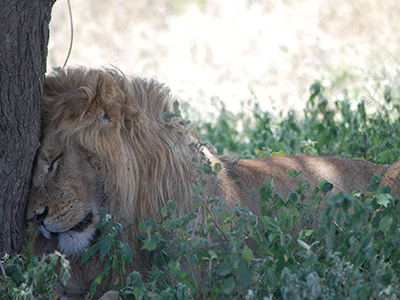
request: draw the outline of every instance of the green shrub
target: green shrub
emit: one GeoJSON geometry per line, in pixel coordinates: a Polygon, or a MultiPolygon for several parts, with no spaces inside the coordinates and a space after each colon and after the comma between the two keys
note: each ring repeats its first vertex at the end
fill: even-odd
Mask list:
{"type": "Polygon", "coordinates": [[[91,257],[99,252],[100,258],[104,265],[103,271],[95,277],[86,298],[92,299],[96,292],[96,287],[101,284],[104,278],[111,272],[118,274],[118,275],[114,283],[122,285],[126,276],[126,264],[129,264],[133,258],[133,254],[129,246],[124,242],[119,240],[119,234],[124,232],[121,224],[117,222],[111,221],[111,215],[101,211],[100,215],[102,218],[100,223],[95,226],[97,228],[104,228],[104,233],[96,243],[84,251],[81,262],[83,264],[91,257]]]}
{"type": "Polygon", "coordinates": [[[0,299],[24,300],[27,299],[51,299],[51,294],[57,284],[57,280],[65,284],[69,277],[69,264],[64,255],[56,251],[55,253],[43,256],[40,260],[36,257],[33,257],[30,263],[26,265],[23,259],[20,255],[15,255],[12,257],[6,254],[0,261],[1,270],[0,281],[0,299]],[[56,268],[59,268],[59,277],[56,273],[56,268]]]}
{"type": "Polygon", "coordinates": [[[284,115],[281,111],[279,117],[267,111],[263,111],[257,102],[250,102],[252,114],[247,114],[245,109],[241,112],[234,114],[226,110],[225,106],[221,104],[221,110],[215,120],[198,124],[198,129],[202,138],[215,146],[220,154],[227,153],[238,153],[243,158],[251,158],[270,155],[276,152],[291,154],[306,153],[316,155],[325,155],[358,158],[384,164],[396,161],[400,153],[400,105],[393,98],[385,97],[382,104],[377,103],[369,107],[364,100],[349,98],[332,102],[325,98],[322,86],[317,82],[310,87],[310,96],[305,108],[302,113],[292,110],[284,115]]]}
{"type": "Polygon", "coordinates": [[[273,181],[268,181],[259,190],[264,204],[260,218],[240,206],[229,209],[218,199],[211,199],[195,205],[192,213],[181,216],[176,215],[177,204],[171,201],[162,212],[164,219],[160,221],[149,219],[141,224],[143,248],[154,257],[154,266],[148,277],[144,279],[137,271],[129,275],[126,286],[120,292],[128,291],[132,294],[120,296],[127,299],[326,299],[397,299],[400,295],[399,277],[400,273],[399,256],[400,236],[397,224],[400,210],[388,188],[380,187],[380,177],[374,177],[366,194],[357,191],[351,195],[338,194],[329,198],[327,208],[321,215],[320,225],[317,211],[321,201],[326,201],[326,194],[334,187],[325,180],[314,189],[312,197],[306,199],[305,192],[310,187],[308,182],[299,180],[299,187],[285,200],[272,193],[273,181]],[[298,232],[299,226],[305,229],[298,232]]]}

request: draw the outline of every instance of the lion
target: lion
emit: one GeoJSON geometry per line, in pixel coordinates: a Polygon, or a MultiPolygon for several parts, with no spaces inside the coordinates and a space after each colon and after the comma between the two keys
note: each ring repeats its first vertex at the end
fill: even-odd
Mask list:
{"type": "MultiPolygon", "coordinates": [[[[82,252],[94,242],[102,232],[94,227],[100,220],[99,212],[103,209],[112,214],[114,220],[130,228],[123,237],[135,254],[130,270],[138,270],[144,274],[152,266],[141,251],[141,246],[136,240],[139,222],[160,215],[161,208],[170,200],[176,201],[181,212],[195,201],[193,186],[206,179],[202,194],[203,200],[216,195],[232,207],[237,203],[258,214],[261,208],[261,201],[257,189],[268,179],[273,179],[276,193],[285,199],[297,186],[298,180],[289,178],[288,171],[302,170],[301,178],[316,186],[323,180],[327,180],[334,185],[333,193],[341,192],[350,193],[356,190],[363,190],[369,185],[372,175],[384,173],[384,166],[365,161],[344,158],[291,155],[251,159],[240,159],[230,156],[217,156],[211,145],[206,145],[200,141],[195,130],[189,128],[171,108],[174,99],[167,87],[153,80],[125,76],[121,72],[108,69],[101,70],[80,68],[57,71],[47,76],[44,88],[42,112],[42,140],[34,167],[26,218],[34,224],[30,237],[34,254],[61,251],[70,259],[72,277],[65,287],[59,286],[56,292],[68,299],[82,298],[89,288],[93,279],[102,269],[102,264],[96,256],[80,266],[82,252]],[[199,171],[202,163],[207,163],[219,170],[216,175],[211,174],[199,179],[199,171]]],[[[112,278],[108,278],[97,290],[96,299],[111,288],[112,278]]]]}
{"type": "Polygon", "coordinates": [[[390,186],[392,190],[392,194],[395,195],[400,196],[400,161],[397,161],[388,167],[382,179],[382,181],[381,185],[384,186],[390,186]]]}

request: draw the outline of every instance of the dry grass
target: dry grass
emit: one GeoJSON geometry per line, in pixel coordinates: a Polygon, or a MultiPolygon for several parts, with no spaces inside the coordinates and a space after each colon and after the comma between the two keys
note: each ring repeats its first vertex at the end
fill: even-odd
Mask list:
{"type": "MultiPolygon", "coordinates": [[[[127,73],[147,77],[156,77],[169,86],[176,95],[204,111],[211,99],[220,98],[231,108],[236,109],[240,100],[257,97],[265,109],[273,105],[279,108],[302,108],[308,93],[308,88],[316,79],[340,89],[345,86],[360,89],[362,94],[371,95],[389,78],[397,78],[400,58],[400,2],[396,0],[340,0],[207,0],[187,1],[179,0],[115,1],[95,0],[71,0],[75,30],[74,46],[68,66],[115,66],[127,73]]],[[[48,63],[49,68],[63,65],[69,46],[69,20],[66,0],[59,0],[54,7],[48,63]]]]}

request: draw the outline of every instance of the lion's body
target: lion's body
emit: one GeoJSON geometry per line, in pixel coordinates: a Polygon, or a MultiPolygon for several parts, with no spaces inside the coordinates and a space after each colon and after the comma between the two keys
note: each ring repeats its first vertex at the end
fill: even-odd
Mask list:
{"type": "Polygon", "coordinates": [[[385,167],[365,161],[352,159],[329,157],[321,157],[302,155],[287,155],[283,156],[271,157],[252,159],[241,159],[237,164],[229,165],[224,165],[219,176],[224,177],[221,184],[226,187],[221,192],[227,191],[226,199],[234,199],[234,202],[238,202],[256,212],[260,210],[260,203],[257,188],[261,186],[266,179],[272,178],[275,186],[275,191],[285,200],[295,189],[299,180],[307,180],[311,183],[311,187],[308,191],[311,195],[313,187],[317,186],[321,181],[326,180],[333,184],[334,188],[331,194],[341,192],[349,194],[356,190],[364,190],[368,186],[373,175],[380,175],[385,171],[385,167]],[[300,170],[304,172],[297,178],[289,178],[288,172],[298,171],[300,170]]]}
{"type": "Polygon", "coordinates": [[[400,196],[400,161],[394,163],[389,167],[388,167],[382,179],[382,186],[390,186],[392,189],[392,194],[395,195],[400,196]]]}
{"type": "MultiPolygon", "coordinates": [[[[151,264],[143,256],[135,239],[139,222],[151,217],[156,217],[168,200],[175,200],[182,210],[193,201],[193,186],[197,183],[199,167],[205,157],[214,165],[219,162],[222,167],[217,176],[208,175],[203,194],[204,198],[217,195],[232,206],[239,202],[255,213],[259,213],[261,205],[257,189],[269,178],[274,179],[275,191],[285,198],[295,189],[298,180],[289,178],[288,171],[304,171],[300,179],[310,181],[312,188],[325,179],[333,184],[336,192],[350,193],[354,190],[366,188],[372,176],[384,173],[384,167],[364,161],[338,158],[304,156],[306,155],[272,157],[249,160],[239,160],[223,157],[218,157],[203,146],[197,147],[192,145],[196,140],[195,135],[182,125],[179,118],[166,116],[172,100],[168,90],[158,83],[137,78],[128,78],[112,71],[74,69],[48,77],[44,90],[43,115],[43,140],[34,171],[34,176],[28,208],[27,217],[38,225],[34,227],[31,237],[35,254],[58,249],[68,255],[72,265],[72,279],[63,292],[70,295],[84,293],[88,288],[91,281],[101,268],[101,263],[96,257],[80,267],[80,255],[94,240],[98,234],[93,227],[99,220],[98,212],[104,208],[112,214],[114,220],[131,226],[124,239],[133,249],[135,255],[132,268],[145,272],[151,264]]],[[[100,294],[111,287],[106,283],[99,289],[100,294]]]]}

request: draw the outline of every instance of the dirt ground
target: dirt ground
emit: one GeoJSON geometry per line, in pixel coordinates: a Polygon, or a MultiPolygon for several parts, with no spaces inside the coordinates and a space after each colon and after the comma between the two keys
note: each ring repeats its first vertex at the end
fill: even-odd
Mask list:
{"type": "MultiPolygon", "coordinates": [[[[207,111],[211,102],[220,99],[232,110],[239,109],[239,101],[257,97],[263,109],[303,108],[308,95],[308,89],[315,80],[319,80],[327,87],[354,89],[359,93],[373,98],[389,80],[398,80],[400,56],[400,2],[396,0],[256,0],[147,0],[141,1],[71,0],[74,31],[73,48],[67,66],[108,67],[117,67],[127,74],[145,77],[154,77],[168,85],[177,97],[203,112],[207,111]]],[[[70,42],[70,25],[67,0],[57,0],[53,12],[49,49],[48,70],[64,65],[70,42]]]]}

